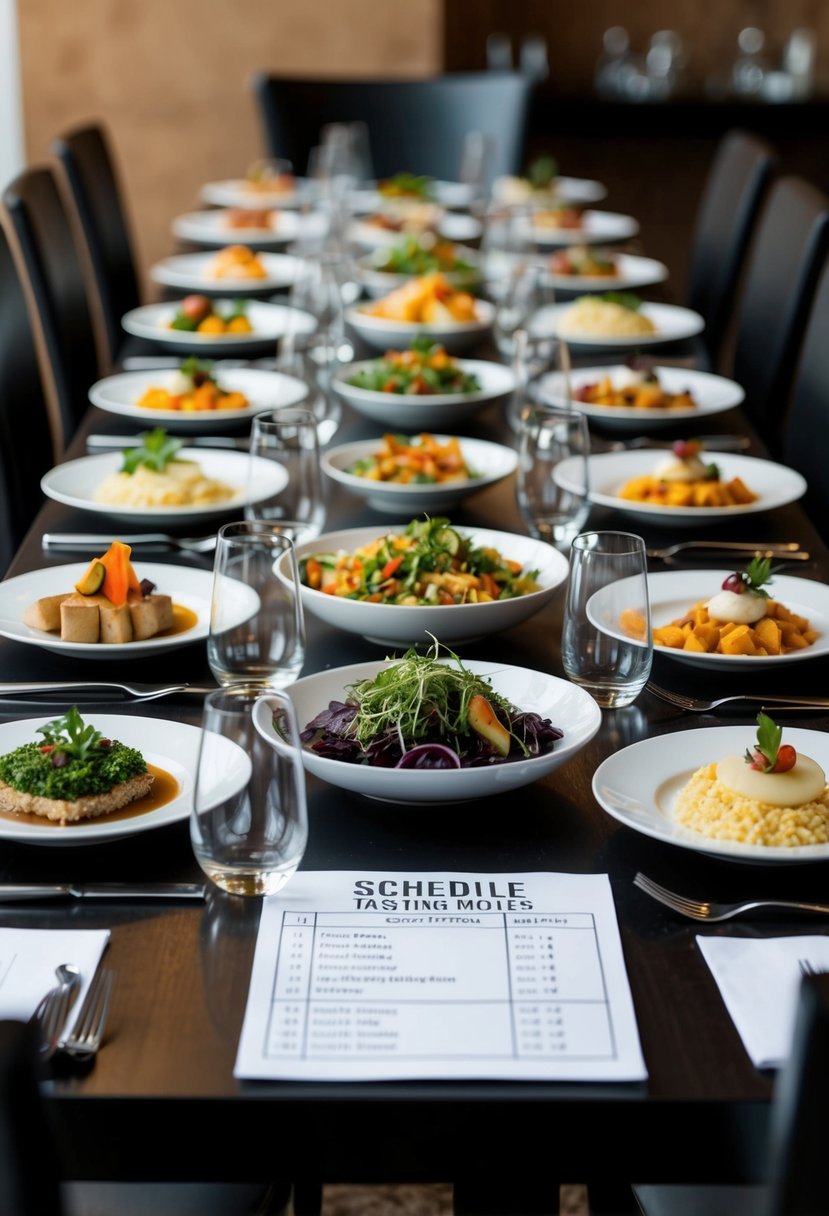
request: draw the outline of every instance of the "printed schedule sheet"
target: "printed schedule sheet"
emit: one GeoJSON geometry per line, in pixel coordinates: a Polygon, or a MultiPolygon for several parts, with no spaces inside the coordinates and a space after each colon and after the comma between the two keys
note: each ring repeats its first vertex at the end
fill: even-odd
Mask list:
{"type": "Polygon", "coordinates": [[[606,875],[340,872],[299,872],[283,892],[264,901],[245,1016],[234,1073],[237,1078],[349,1081],[416,1078],[637,1081],[646,1077],[609,880],[606,875]]]}

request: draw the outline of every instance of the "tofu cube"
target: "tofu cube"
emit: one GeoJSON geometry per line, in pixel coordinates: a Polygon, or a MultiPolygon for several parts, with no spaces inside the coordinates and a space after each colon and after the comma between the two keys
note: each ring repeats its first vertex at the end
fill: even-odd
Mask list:
{"type": "Polygon", "coordinates": [[[100,635],[100,612],[97,598],[74,594],[63,599],[60,608],[60,636],[63,641],[89,644],[98,642],[100,635]]]}
{"type": "Polygon", "coordinates": [[[129,604],[133,630],[133,640],[138,641],[152,637],[172,627],[173,623],[172,603],[171,596],[153,594],[131,600],[129,604]]]}
{"type": "Polygon", "coordinates": [[[133,641],[134,633],[130,610],[127,604],[120,606],[113,605],[109,600],[104,600],[99,604],[100,622],[100,639],[101,643],[116,644],[128,643],[133,641]]]}
{"type": "Polygon", "coordinates": [[[61,615],[60,611],[62,602],[69,597],[67,592],[56,595],[44,597],[27,607],[23,613],[22,620],[29,627],[49,632],[59,632],[61,624],[61,615]]]}

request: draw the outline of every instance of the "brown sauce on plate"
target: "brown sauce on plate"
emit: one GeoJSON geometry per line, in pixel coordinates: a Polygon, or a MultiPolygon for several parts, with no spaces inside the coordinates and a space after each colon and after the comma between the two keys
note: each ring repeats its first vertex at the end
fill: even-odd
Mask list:
{"type": "Polygon", "coordinates": [[[184,606],[173,603],[172,607],[173,619],[173,625],[169,629],[159,632],[155,637],[168,637],[183,633],[195,627],[198,621],[197,614],[184,606]]]}
{"type": "Polygon", "coordinates": [[[65,831],[100,822],[109,822],[133,818],[155,810],[167,804],[177,797],[181,788],[179,780],[169,772],[149,763],[147,769],[155,779],[150,793],[113,812],[107,814],[65,823],[51,820],[39,815],[0,811],[0,820],[49,827],[65,831]]]}

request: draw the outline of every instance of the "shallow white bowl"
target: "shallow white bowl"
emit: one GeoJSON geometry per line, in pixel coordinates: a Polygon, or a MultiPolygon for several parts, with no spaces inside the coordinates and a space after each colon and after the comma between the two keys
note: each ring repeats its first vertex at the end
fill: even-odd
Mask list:
{"type": "MultiPolygon", "coordinates": [[[[469,183],[433,179],[430,184],[431,200],[435,205],[451,209],[460,210],[468,208],[474,200],[474,189],[469,183]]],[[[367,214],[389,207],[394,208],[395,202],[406,202],[405,197],[398,200],[388,198],[377,189],[375,184],[368,183],[351,192],[349,199],[349,206],[354,215],[367,214]]]]}
{"type": "Polygon", "coordinates": [[[548,207],[555,204],[568,203],[584,205],[599,201],[607,195],[607,188],[599,181],[560,175],[556,175],[547,191],[521,191],[521,179],[504,176],[494,179],[492,190],[492,197],[495,202],[508,206],[548,207]],[[516,181],[519,187],[516,192],[516,181]]]}
{"type": "Polygon", "coordinates": [[[207,210],[183,214],[174,220],[172,226],[172,234],[181,240],[210,247],[227,245],[235,243],[249,245],[262,249],[276,248],[301,239],[315,240],[324,236],[327,230],[327,218],[317,211],[306,215],[288,210],[272,211],[271,226],[266,228],[235,228],[230,226],[226,212],[219,210],[207,210]]]}
{"type": "Polygon", "coordinates": [[[250,456],[246,453],[217,449],[194,449],[182,448],[178,454],[181,460],[197,461],[208,478],[221,481],[236,488],[234,497],[222,503],[181,506],[135,507],[97,503],[94,498],[95,490],[106,477],[120,470],[122,463],[122,453],[110,452],[84,457],[55,466],[41,479],[41,488],[48,497],[78,509],[96,512],[120,521],[127,520],[156,525],[192,524],[213,519],[218,516],[235,514],[241,518],[245,504],[261,501],[280,491],[287,482],[287,471],[280,463],[259,457],[253,458],[253,477],[248,481],[250,456]]]}
{"type": "MultiPolygon", "coordinates": [[[[654,366],[654,370],[664,390],[671,393],[690,391],[698,403],[696,407],[673,409],[648,409],[601,406],[570,398],[573,407],[606,430],[630,434],[668,427],[678,422],[698,421],[738,406],[744,398],[744,389],[734,381],[715,374],[675,367],[654,366]]],[[[570,375],[571,392],[609,376],[614,384],[620,375],[628,370],[624,365],[573,369],[570,375]]],[[[537,388],[539,400],[557,405],[567,403],[562,373],[556,372],[542,376],[537,388]]]]}
{"type": "Polygon", "coordinates": [[[431,325],[423,323],[395,321],[367,314],[362,306],[355,306],[346,310],[345,318],[361,338],[374,348],[383,351],[391,348],[400,349],[408,347],[413,339],[425,335],[441,343],[451,354],[467,351],[480,344],[491,329],[494,316],[494,305],[488,301],[478,299],[475,304],[477,319],[473,321],[431,325]]]}
{"type": "MultiPolygon", "coordinates": [[[[475,674],[491,678],[491,687],[522,711],[535,711],[565,732],[551,753],[531,759],[477,768],[429,771],[369,767],[320,757],[305,747],[302,760],[307,771],[337,787],[385,801],[402,804],[461,802],[498,794],[531,784],[566,763],[592,739],[600,727],[601,712],[594,700],[581,688],[557,677],[496,662],[468,661],[464,665],[475,674]]],[[[345,701],[348,687],[360,679],[373,678],[390,663],[376,662],[344,667],[301,678],[285,690],[295,706],[300,731],[333,700],[345,701]]],[[[266,708],[259,707],[257,729],[272,731],[266,708]]]]}
{"type": "Polygon", "coordinates": [[[0,635],[15,641],[36,646],[56,654],[113,662],[121,659],[140,658],[176,649],[194,642],[204,641],[208,634],[213,573],[172,565],[150,563],[136,560],[135,565],[138,577],[155,583],[158,593],[171,595],[175,603],[194,612],[197,619],[193,628],[173,635],[120,644],[92,644],[64,641],[57,635],[29,627],[21,620],[25,609],[41,598],[63,593],[70,595],[90,562],[49,567],[26,573],[0,582],[0,635]]]}
{"type": "MultiPolygon", "coordinates": [[[[530,332],[536,336],[554,335],[562,337],[573,348],[586,347],[635,350],[669,342],[685,340],[702,332],[705,324],[701,315],[687,308],[671,305],[646,302],[640,308],[641,315],[651,320],[655,327],[654,331],[647,334],[625,335],[608,335],[561,333],[560,322],[563,314],[572,307],[571,303],[551,305],[540,309],[530,321],[530,332]]],[[[602,295],[601,290],[594,290],[589,294],[602,295]]]]}
{"type": "MultiPolygon", "coordinates": [[[[747,721],[744,726],[723,726],[684,730],[673,735],[658,736],[635,743],[610,756],[596,769],[592,784],[594,796],[605,811],[622,824],[652,838],[698,852],[736,861],[767,863],[795,863],[812,862],[829,858],[829,844],[794,847],[773,847],[709,838],[675,823],[674,808],[679,790],[699,767],[733,754],[740,755],[755,742],[756,727],[747,721]]],[[[829,736],[825,732],[785,726],[784,740],[829,771],[829,736]]]]}
{"type": "Polygon", "coordinates": [[[476,392],[443,394],[424,396],[389,393],[365,389],[349,384],[348,380],[370,365],[374,361],[368,360],[349,364],[339,369],[332,379],[332,388],[357,412],[394,431],[410,429],[414,431],[437,430],[450,426],[494,403],[506,400],[515,389],[515,376],[511,368],[486,360],[459,360],[463,373],[475,376],[482,387],[476,392]]]}
{"type": "MultiPolygon", "coordinates": [[[[470,215],[446,212],[441,218],[438,224],[438,232],[441,237],[450,241],[462,243],[479,239],[484,229],[481,221],[470,215]]],[[[353,243],[369,249],[394,245],[406,234],[374,225],[363,220],[357,219],[350,224],[348,231],[348,239],[353,243]]]]}
{"type": "Polygon", "coordinates": [[[258,257],[267,274],[261,278],[229,277],[218,278],[210,272],[216,256],[216,252],[198,252],[170,256],[152,266],[149,273],[153,281],[172,288],[212,295],[225,295],[250,296],[273,292],[290,286],[298,280],[303,270],[303,259],[284,254],[260,252],[258,257]]]}
{"type": "Polygon", "coordinates": [[[308,180],[300,178],[295,179],[295,189],[291,191],[278,191],[252,190],[247,180],[238,178],[207,182],[201,187],[200,196],[203,201],[214,206],[250,209],[279,208],[298,208],[309,196],[310,191],[308,180]]]}
{"type": "Polygon", "coordinates": [[[92,403],[107,412],[137,420],[148,426],[162,426],[169,430],[188,431],[199,433],[221,429],[228,424],[250,420],[256,413],[296,405],[307,397],[308,387],[302,380],[278,372],[252,368],[229,368],[215,373],[222,390],[243,392],[250,402],[248,408],[207,411],[150,410],[134,404],[151,387],[169,388],[177,374],[176,369],[128,372],[104,378],[90,387],[89,398],[92,403]]]}
{"type": "MultiPolygon", "coordinates": [[[[619,490],[629,479],[649,473],[671,450],[667,448],[663,450],[632,450],[616,453],[603,453],[589,456],[589,500],[597,505],[609,507],[637,519],[671,526],[692,527],[771,510],[797,500],[806,492],[806,480],[793,469],[766,460],[729,453],[712,453],[708,456],[719,466],[722,479],[726,481],[739,476],[758,497],[757,501],[744,505],[721,507],[671,507],[658,504],[633,502],[619,497],[619,490]]],[[[577,460],[567,459],[559,464],[554,473],[555,480],[566,488],[580,488],[577,460]]]]}
{"type": "MultiPolygon", "coordinates": [[[[357,277],[370,297],[379,298],[417,277],[415,274],[394,273],[378,269],[378,262],[382,264],[385,257],[379,257],[376,251],[357,260],[357,277]]],[[[483,275],[479,254],[474,250],[458,247],[456,255],[469,264],[470,269],[465,271],[446,272],[445,277],[455,288],[473,290],[483,281],[483,275]]]]}
{"type": "MultiPolygon", "coordinates": [[[[372,480],[349,473],[347,469],[356,461],[370,456],[378,450],[380,440],[360,441],[330,449],[322,458],[322,467],[328,476],[356,496],[365,499],[375,510],[412,516],[432,514],[455,507],[462,499],[498,482],[513,473],[517,465],[517,453],[504,445],[486,441],[463,438],[460,443],[464,461],[479,475],[473,479],[439,484],[399,484],[372,480]]],[[[436,435],[438,442],[445,443],[450,438],[445,435],[436,435]]]]}
{"type": "MultiPolygon", "coordinates": [[[[567,559],[557,550],[541,541],[521,535],[485,529],[463,527],[458,530],[479,546],[493,546],[505,558],[520,562],[525,571],[538,570],[539,591],[511,599],[465,605],[401,605],[373,603],[337,597],[303,586],[301,592],[304,609],[333,627],[363,636],[386,647],[397,647],[426,642],[430,634],[447,644],[457,644],[509,629],[528,619],[544,607],[568,576],[567,559]]],[[[298,559],[320,553],[351,552],[385,534],[403,532],[403,527],[398,522],[325,534],[296,546],[298,559]]],[[[281,559],[277,569],[287,568],[287,559],[281,559]]]]}
{"type": "Polygon", "coordinates": [[[545,227],[537,224],[531,214],[517,221],[515,227],[519,236],[542,247],[603,243],[612,243],[627,240],[639,232],[639,223],[634,217],[610,211],[588,209],[583,212],[583,225],[577,229],[545,227]]]}
{"type": "MultiPolygon", "coordinates": [[[[251,333],[213,334],[174,330],[169,327],[178,310],[179,301],[142,306],[122,316],[122,326],[127,333],[152,341],[165,348],[186,350],[190,354],[220,355],[236,349],[272,348],[278,339],[287,333],[306,334],[316,329],[316,319],[309,313],[285,305],[254,301],[248,303],[246,314],[253,328],[251,333]]],[[[222,311],[230,311],[235,303],[230,299],[220,299],[215,302],[222,307],[222,311]]]]}

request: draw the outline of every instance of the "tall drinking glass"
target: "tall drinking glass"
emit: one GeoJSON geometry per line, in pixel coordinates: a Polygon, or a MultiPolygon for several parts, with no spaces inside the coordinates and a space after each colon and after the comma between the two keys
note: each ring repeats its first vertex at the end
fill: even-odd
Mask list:
{"type": "Polygon", "coordinates": [[[296,556],[292,538],[263,521],[246,521],[222,525],[217,537],[207,650],[209,666],[218,683],[225,686],[242,685],[266,691],[284,687],[296,679],[303,665],[305,652],[305,629],[296,556]]]}
{"type": "Polygon", "coordinates": [[[589,491],[589,436],[586,418],[581,412],[569,408],[526,403],[519,426],[516,495],[518,508],[530,534],[551,544],[566,553],[575,537],[582,531],[590,512],[589,491]]]}
{"type": "Polygon", "coordinates": [[[589,692],[603,709],[630,706],[649,679],[653,651],[645,544],[642,538],[629,532],[582,532],[572,543],[562,638],[562,661],[566,675],[589,692]]]}
{"type": "Polygon", "coordinates": [[[210,693],[205,700],[191,824],[191,839],[195,856],[204,873],[221,889],[238,895],[266,895],[278,892],[295,873],[306,849],[308,830],[305,785],[297,723],[292,703],[286,695],[274,692],[263,697],[261,688],[241,685],[210,693]],[[268,734],[256,724],[265,718],[279,725],[268,734]]]}
{"type": "Polygon", "coordinates": [[[253,421],[250,444],[251,474],[256,459],[272,460],[282,467],[286,476],[279,479],[279,487],[269,497],[246,505],[245,518],[277,524],[293,521],[293,538],[296,542],[320,535],[325,517],[317,418],[310,410],[299,408],[284,408],[256,415],[253,421]]]}

